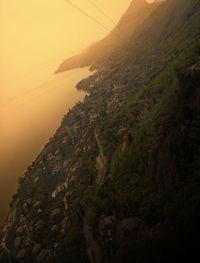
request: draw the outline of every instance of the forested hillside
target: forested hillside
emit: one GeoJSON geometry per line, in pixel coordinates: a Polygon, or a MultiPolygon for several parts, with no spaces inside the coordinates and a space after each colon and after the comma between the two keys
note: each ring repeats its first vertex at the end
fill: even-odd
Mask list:
{"type": "Polygon", "coordinates": [[[200,257],[198,252],[200,229],[199,225],[200,215],[200,99],[200,0],[170,0],[149,5],[144,1],[134,0],[120,22],[120,26],[127,32],[128,40],[119,42],[111,36],[92,47],[90,57],[85,64],[83,61],[90,48],[85,53],[79,55],[80,61],[73,58],[61,65],[59,71],[67,70],[75,67],[90,66],[96,70],[94,74],[80,82],[76,87],[87,92],[84,101],[77,104],[65,115],[58,130],[28,169],[19,179],[19,187],[10,205],[10,213],[1,230],[1,239],[0,262],[23,263],[45,262],[56,263],[105,263],[193,262],[200,257]],[[104,49],[105,40],[111,46],[100,58],[92,54],[100,54],[100,48],[104,49]],[[147,10],[143,19],[139,16],[133,24],[133,15],[142,10],[147,10]]]}

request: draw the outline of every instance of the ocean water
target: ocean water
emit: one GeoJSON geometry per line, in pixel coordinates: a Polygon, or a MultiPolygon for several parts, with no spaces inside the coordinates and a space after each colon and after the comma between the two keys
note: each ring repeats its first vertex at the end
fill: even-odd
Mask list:
{"type": "Polygon", "coordinates": [[[13,194],[16,193],[18,177],[23,175],[23,172],[45,145],[58,127],[62,118],[75,103],[82,100],[86,93],[75,90],[75,85],[82,79],[92,74],[87,68],[73,70],[55,75],[51,72],[56,69],[56,65],[44,66],[44,71],[39,68],[34,72],[29,72],[27,76],[22,77],[21,86],[19,79],[16,79],[16,85],[15,89],[7,87],[6,92],[1,92],[0,109],[0,220],[3,220],[8,211],[9,203],[13,194]]]}

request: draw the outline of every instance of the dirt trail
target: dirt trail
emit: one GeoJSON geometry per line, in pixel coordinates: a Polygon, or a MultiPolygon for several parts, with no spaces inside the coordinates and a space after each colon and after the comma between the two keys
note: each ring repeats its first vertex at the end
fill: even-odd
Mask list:
{"type": "Polygon", "coordinates": [[[96,130],[95,128],[95,137],[99,150],[100,154],[99,155],[96,159],[96,168],[98,172],[97,181],[96,180],[97,185],[101,185],[103,184],[106,173],[107,168],[106,167],[106,159],[103,153],[103,148],[96,130]]]}
{"type": "MultiPolygon", "coordinates": [[[[88,245],[88,256],[90,260],[91,263],[101,263],[103,259],[102,253],[101,252],[101,248],[96,240],[95,240],[92,229],[86,222],[86,220],[84,220],[84,223],[83,230],[86,241],[88,245]]],[[[100,154],[97,156],[96,161],[96,168],[98,172],[98,174],[96,182],[97,185],[101,185],[103,184],[107,169],[106,166],[106,159],[103,153],[103,148],[99,138],[98,134],[95,128],[95,133],[94,133],[97,145],[98,145],[99,151],[100,154]]]]}

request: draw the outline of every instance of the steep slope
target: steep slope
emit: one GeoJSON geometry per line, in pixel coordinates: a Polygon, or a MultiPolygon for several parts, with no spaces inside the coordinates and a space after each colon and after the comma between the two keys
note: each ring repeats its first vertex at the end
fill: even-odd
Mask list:
{"type": "MultiPolygon", "coordinates": [[[[56,133],[25,173],[19,180],[18,192],[13,197],[9,216],[1,231],[1,239],[0,262],[18,262],[22,263],[45,262],[74,262],[108,263],[133,262],[145,263],[154,262],[180,262],[191,261],[193,257],[199,257],[198,247],[200,211],[200,200],[199,196],[200,186],[199,148],[200,114],[200,45],[199,40],[200,4],[198,0],[191,1],[169,0],[161,4],[134,29],[134,34],[130,35],[129,44],[124,43],[120,53],[115,49],[105,56],[105,61],[95,61],[98,70],[95,74],[79,83],[76,87],[89,92],[84,101],[78,104],[67,113],[56,133]]],[[[126,13],[126,24],[131,23],[126,13]]]]}
{"type": "Polygon", "coordinates": [[[97,64],[105,63],[105,60],[109,54],[115,50],[120,50],[118,49],[124,48],[124,44],[129,42],[129,38],[143,21],[150,15],[152,11],[156,9],[159,5],[159,3],[155,3],[149,6],[145,0],[136,0],[132,1],[128,9],[125,13],[120,20],[118,24],[106,38],[92,45],[81,53],[70,58],[63,62],[60,66],[56,72],[57,73],[68,70],[76,68],[89,66],[93,67],[97,64]]]}

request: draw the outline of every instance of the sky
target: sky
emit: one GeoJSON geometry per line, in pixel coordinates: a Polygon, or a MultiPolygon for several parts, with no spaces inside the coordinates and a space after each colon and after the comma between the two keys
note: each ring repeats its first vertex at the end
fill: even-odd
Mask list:
{"type": "MultiPolygon", "coordinates": [[[[58,76],[53,76],[52,73],[56,70],[60,63],[70,56],[79,52],[90,45],[106,36],[109,33],[104,29],[74,8],[64,0],[0,0],[0,104],[0,220],[7,212],[9,200],[16,190],[18,177],[23,175],[25,169],[37,155],[57,127],[68,106],[72,106],[80,96],[73,89],[68,90],[66,99],[66,86],[74,87],[77,81],[88,74],[87,70],[82,70],[58,76]],[[51,92],[41,94],[40,87],[47,91],[51,89],[51,92]],[[29,94],[29,90],[37,88],[36,92],[29,94]],[[20,100],[16,99],[22,96],[20,100]]],[[[116,24],[121,16],[129,6],[131,0],[91,0],[95,4],[111,18],[116,24]]],[[[70,0],[75,4],[91,16],[111,29],[115,26],[110,22],[91,5],[88,0],[70,0]]]]}
{"type": "MultiPolygon", "coordinates": [[[[7,98],[12,97],[24,90],[27,84],[31,81],[33,85],[38,82],[38,78],[43,78],[43,73],[40,73],[35,76],[35,81],[32,77],[36,68],[43,68],[52,62],[60,63],[67,57],[80,51],[95,41],[99,40],[107,34],[107,31],[92,21],[70,5],[64,0],[0,0],[0,70],[1,74],[0,79],[1,86],[3,86],[3,96],[1,93],[0,103],[4,103],[7,98]]],[[[130,0],[117,0],[117,5],[115,0],[92,0],[115,21],[117,22],[129,5],[130,0]]],[[[70,0],[86,12],[111,28],[114,26],[108,21],[90,5],[89,0],[70,0]]]]}

